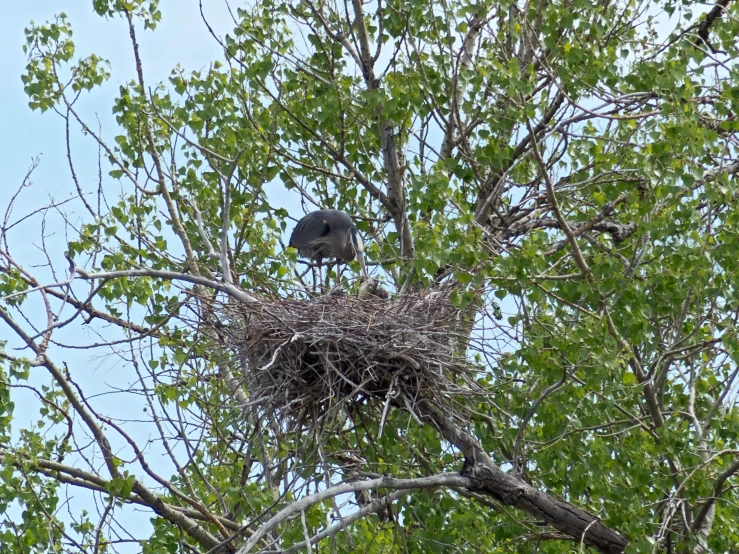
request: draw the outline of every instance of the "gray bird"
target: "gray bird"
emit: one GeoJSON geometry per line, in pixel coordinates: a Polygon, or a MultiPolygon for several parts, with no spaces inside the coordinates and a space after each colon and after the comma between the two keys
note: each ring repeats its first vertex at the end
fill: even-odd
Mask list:
{"type": "Polygon", "coordinates": [[[339,261],[348,262],[357,258],[361,268],[363,276],[368,277],[363,257],[364,247],[362,239],[349,215],[342,211],[331,209],[315,211],[304,216],[297,224],[290,237],[289,246],[297,249],[300,257],[311,259],[315,262],[319,269],[319,281],[321,264],[324,258],[335,258],[339,261]]]}

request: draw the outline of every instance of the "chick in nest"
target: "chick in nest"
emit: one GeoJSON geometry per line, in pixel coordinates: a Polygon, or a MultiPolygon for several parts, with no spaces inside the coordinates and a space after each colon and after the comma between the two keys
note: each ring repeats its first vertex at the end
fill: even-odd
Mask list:
{"type": "Polygon", "coordinates": [[[380,286],[378,278],[369,277],[363,280],[359,288],[358,295],[358,299],[366,299],[377,298],[385,300],[389,299],[389,293],[387,290],[380,286]]]}

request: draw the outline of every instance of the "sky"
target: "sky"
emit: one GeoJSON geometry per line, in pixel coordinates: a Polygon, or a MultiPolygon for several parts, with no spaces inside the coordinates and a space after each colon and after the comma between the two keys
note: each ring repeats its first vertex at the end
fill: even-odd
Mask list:
{"type": "MultiPolygon", "coordinates": [[[[55,14],[64,11],[72,25],[78,54],[84,56],[94,52],[111,62],[111,79],[100,88],[92,91],[81,103],[85,115],[98,115],[104,135],[111,136],[116,127],[110,109],[119,86],[134,77],[133,58],[125,22],[120,19],[103,19],[95,14],[90,1],[53,2],[48,0],[29,0],[21,2],[0,0],[3,16],[0,20],[0,99],[4,108],[4,128],[13,131],[0,133],[0,201],[7,199],[8,190],[16,188],[25,174],[32,159],[41,155],[41,165],[34,175],[34,196],[43,193],[62,195],[71,192],[71,180],[65,158],[63,122],[52,114],[30,111],[21,80],[27,59],[21,48],[25,41],[24,30],[32,20],[39,24],[54,18],[55,14]]],[[[203,68],[222,55],[220,47],[204,30],[196,0],[162,0],[163,20],[155,32],[140,30],[138,35],[144,64],[145,79],[151,84],[166,80],[172,68],[179,64],[190,70],[203,68]]],[[[230,19],[221,1],[206,2],[205,14],[220,33],[229,30],[230,19]]]]}
{"type": "MultiPolygon", "coordinates": [[[[19,196],[14,214],[19,216],[48,203],[49,197],[59,201],[72,196],[74,188],[66,158],[64,121],[53,112],[32,112],[20,78],[28,61],[21,47],[25,43],[24,30],[32,21],[38,24],[51,20],[61,11],[65,12],[74,32],[73,38],[79,57],[95,53],[111,62],[111,80],[81,99],[79,107],[85,119],[99,120],[103,136],[110,140],[117,134],[117,125],[110,109],[120,86],[133,78],[135,70],[127,26],[121,19],[105,20],[94,13],[91,1],[0,0],[0,102],[3,107],[3,131],[0,135],[0,219],[9,200],[18,188],[34,159],[40,157],[40,164],[32,176],[32,184],[19,196]]],[[[172,69],[179,64],[188,71],[201,69],[222,56],[220,47],[206,31],[200,16],[197,0],[161,0],[162,22],[155,32],[139,29],[138,38],[144,65],[145,78],[150,86],[167,79],[172,69]]],[[[109,354],[64,349],[63,359],[87,393],[110,391],[111,386],[125,388],[131,376],[119,370],[122,362],[109,354]]],[[[44,261],[39,248],[40,222],[38,218],[17,227],[11,236],[11,245],[23,264],[41,278],[53,282],[47,271],[33,266],[44,261]]],[[[97,146],[72,128],[72,147],[79,177],[85,189],[97,182],[97,146]]],[[[13,431],[38,419],[38,405],[29,393],[16,390],[13,395],[17,425],[13,431]]],[[[224,3],[219,0],[206,1],[205,13],[212,25],[220,35],[231,30],[231,21],[224,3]]],[[[93,398],[92,403],[105,403],[107,416],[130,414],[143,407],[132,405],[131,395],[123,394],[119,399],[110,395],[93,398]]],[[[48,242],[56,254],[67,249],[61,218],[51,220],[46,230],[48,242]]],[[[148,536],[150,511],[130,511],[125,520],[139,538],[148,536]]],[[[72,343],[89,342],[94,331],[76,325],[72,331],[59,333],[55,338],[72,343]]],[[[79,493],[68,500],[73,511],[85,507],[94,514],[89,495],[79,493]]],[[[37,385],[48,381],[48,373],[32,372],[31,383],[37,385]]],[[[39,299],[30,299],[26,313],[39,313],[33,308],[39,299]]],[[[124,548],[120,552],[136,552],[141,549],[132,544],[131,550],[124,548]]],[[[152,454],[155,470],[157,465],[158,458],[152,454]]],[[[139,433],[151,433],[142,426],[139,433]]],[[[13,351],[18,356],[28,352],[13,351]]],[[[162,474],[168,476],[171,470],[167,469],[162,474]]]]}

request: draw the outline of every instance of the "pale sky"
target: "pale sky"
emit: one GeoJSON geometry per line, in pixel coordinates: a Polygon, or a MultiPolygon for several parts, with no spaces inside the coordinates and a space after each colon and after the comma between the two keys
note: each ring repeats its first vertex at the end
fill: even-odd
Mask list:
{"type": "MultiPolygon", "coordinates": [[[[120,85],[133,79],[135,70],[127,27],[121,19],[105,20],[94,13],[91,1],[0,0],[0,102],[3,107],[3,128],[0,134],[0,219],[11,196],[16,191],[34,158],[41,155],[41,162],[32,179],[33,185],[19,198],[14,215],[20,216],[48,203],[49,196],[61,200],[72,195],[74,188],[66,158],[64,121],[50,110],[44,113],[30,111],[21,78],[27,59],[21,48],[25,41],[24,30],[32,20],[38,24],[51,20],[60,12],[65,12],[74,32],[73,38],[79,57],[95,53],[111,62],[111,79],[101,87],[83,95],[78,107],[87,121],[99,119],[103,135],[110,142],[119,131],[111,110],[120,85]]],[[[221,49],[207,32],[201,19],[197,0],[161,0],[162,22],[155,32],[139,30],[138,36],[147,84],[152,87],[168,78],[172,68],[179,64],[188,71],[207,67],[210,62],[221,57],[221,49]]],[[[101,352],[53,349],[50,353],[57,363],[66,362],[75,377],[88,394],[110,392],[110,386],[125,388],[132,380],[132,372],[122,367],[123,362],[101,352]]],[[[43,260],[38,247],[41,223],[35,218],[10,236],[13,253],[42,280],[53,282],[48,271],[31,267],[43,260]]],[[[97,181],[97,147],[72,127],[74,156],[79,179],[88,191],[97,181]]],[[[101,396],[92,400],[93,405],[104,406],[106,415],[129,417],[142,409],[129,394],[101,396]]],[[[12,397],[16,404],[14,432],[38,419],[38,404],[29,392],[15,389],[12,397]]],[[[206,16],[220,35],[231,30],[231,21],[222,0],[204,0],[206,16]]],[[[137,539],[149,536],[151,512],[147,510],[127,510],[126,522],[137,539]]],[[[70,343],[94,342],[93,330],[74,325],[56,334],[55,338],[70,343]]],[[[60,232],[62,220],[56,219],[46,229],[54,253],[65,251],[67,238],[60,232]]],[[[78,490],[69,489],[74,496],[68,500],[73,513],[83,509],[95,514],[90,495],[78,490]]],[[[38,386],[50,379],[45,370],[34,369],[29,383],[38,386]]],[[[152,430],[134,425],[125,427],[145,443],[152,430]]],[[[158,464],[165,460],[149,450],[156,470],[168,478],[172,469],[158,464]]],[[[26,311],[37,315],[38,299],[30,299],[26,311]]],[[[140,552],[140,547],[134,544],[118,548],[119,552],[140,552]]],[[[104,160],[103,178],[111,182],[104,160]]],[[[28,355],[28,351],[12,351],[16,355],[28,355]]],[[[120,437],[111,436],[115,445],[120,437]]],[[[18,345],[12,340],[8,348],[18,345]]]]}
{"type": "MultiPolygon", "coordinates": [[[[0,20],[0,100],[4,109],[3,131],[0,135],[0,205],[4,205],[8,191],[17,188],[33,157],[42,154],[42,162],[34,177],[34,195],[37,200],[42,192],[66,194],[70,191],[71,180],[65,158],[63,121],[52,113],[31,112],[20,78],[26,63],[26,57],[21,48],[25,41],[24,30],[30,22],[43,23],[62,11],[66,13],[74,31],[73,38],[80,56],[96,53],[111,62],[111,79],[99,89],[95,89],[79,102],[83,112],[87,117],[97,115],[100,119],[104,135],[110,138],[115,135],[116,125],[111,113],[112,102],[118,92],[118,87],[134,77],[133,58],[125,22],[120,19],[106,20],[94,14],[91,1],[73,1],[27,0],[23,2],[0,0],[3,16],[0,20]]],[[[172,68],[179,64],[189,70],[201,69],[221,56],[220,46],[208,35],[200,18],[197,0],[162,0],[163,20],[155,32],[140,30],[138,36],[144,65],[145,77],[150,85],[166,80],[172,68]]],[[[222,2],[218,0],[205,0],[205,14],[220,33],[230,31],[230,19],[222,2]]],[[[92,166],[92,176],[96,175],[97,168],[92,166]]],[[[95,157],[90,165],[96,165],[95,157]]]]}

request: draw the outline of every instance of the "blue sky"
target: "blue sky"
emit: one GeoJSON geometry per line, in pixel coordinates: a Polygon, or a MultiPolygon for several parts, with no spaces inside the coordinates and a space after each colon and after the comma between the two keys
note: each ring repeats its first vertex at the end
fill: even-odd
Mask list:
{"type": "MultiPolygon", "coordinates": [[[[110,137],[115,135],[115,122],[110,111],[119,86],[134,77],[133,58],[125,22],[119,19],[104,19],[94,14],[91,1],[55,2],[47,0],[29,0],[22,2],[3,2],[3,16],[0,20],[0,100],[4,109],[4,132],[0,134],[0,150],[2,157],[0,168],[0,205],[4,205],[9,190],[15,190],[27,170],[32,158],[42,154],[41,165],[34,175],[34,201],[48,194],[65,195],[71,191],[71,180],[65,158],[63,122],[52,114],[30,111],[20,78],[26,63],[26,57],[21,48],[25,41],[24,30],[30,22],[43,23],[63,10],[73,27],[77,53],[83,56],[94,52],[111,62],[111,79],[100,89],[95,90],[82,102],[84,115],[99,117],[104,135],[110,137]]],[[[202,68],[221,55],[220,47],[204,30],[196,0],[162,0],[163,21],[155,33],[139,31],[145,75],[150,84],[166,80],[172,68],[179,64],[189,70],[202,68]]],[[[230,19],[222,2],[206,2],[206,15],[220,33],[230,30],[230,19]]],[[[90,167],[91,175],[96,175],[97,167],[90,167]]],[[[92,157],[91,166],[97,165],[92,157]]]]}
{"type": "MultiPolygon", "coordinates": [[[[0,136],[0,218],[10,198],[16,191],[34,158],[40,157],[40,164],[32,176],[32,185],[19,196],[11,221],[48,203],[50,198],[60,201],[74,195],[74,187],[66,157],[64,121],[52,112],[31,112],[21,79],[27,61],[23,49],[25,28],[33,21],[40,25],[63,10],[74,30],[74,39],[79,57],[95,53],[111,62],[111,79],[100,88],[92,91],[76,105],[86,121],[99,120],[103,136],[110,142],[118,132],[111,108],[120,85],[133,78],[135,70],[127,27],[121,19],[102,19],[93,12],[91,2],[59,2],[33,0],[25,2],[5,2],[3,6],[4,17],[0,21],[0,99],[4,109],[3,131],[0,136]]],[[[205,31],[199,12],[197,0],[163,0],[162,5],[163,21],[155,33],[140,30],[138,35],[146,79],[151,86],[167,79],[172,68],[179,64],[189,70],[203,68],[221,55],[220,47],[205,31]]],[[[33,266],[44,261],[40,248],[40,218],[36,217],[15,228],[10,234],[11,253],[40,280],[51,284],[54,280],[46,269],[33,266]]],[[[70,131],[75,167],[84,190],[93,189],[98,178],[98,153],[96,145],[73,125],[70,131]]],[[[47,242],[53,254],[61,254],[66,248],[62,218],[51,216],[46,227],[47,242]]],[[[206,13],[210,22],[220,33],[230,30],[230,18],[222,2],[212,2],[206,13]]],[[[106,189],[114,193],[117,184],[107,177],[108,168],[104,162],[102,171],[106,189]]],[[[84,213],[71,211],[80,207],[78,202],[67,214],[73,223],[79,222],[84,213]]],[[[59,255],[55,262],[63,270],[63,259],[59,255]]],[[[90,364],[84,357],[78,361],[87,368],[90,364]]]]}
{"type": "MultiPolygon", "coordinates": [[[[0,101],[4,109],[3,131],[0,135],[0,219],[10,198],[16,191],[34,158],[41,156],[40,164],[32,177],[32,185],[19,197],[14,214],[18,217],[48,203],[50,196],[59,201],[72,196],[74,188],[66,158],[64,121],[52,112],[42,113],[30,111],[21,78],[27,60],[22,48],[25,41],[24,30],[32,21],[40,25],[63,11],[72,25],[78,56],[95,53],[110,61],[111,80],[81,99],[78,107],[87,121],[99,119],[103,136],[110,141],[119,132],[110,109],[121,85],[134,77],[133,56],[125,22],[119,19],[106,20],[94,14],[91,1],[57,2],[46,0],[30,0],[22,2],[3,2],[0,23],[0,101]]],[[[221,56],[220,47],[205,30],[196,0],[162,0],[163,21],[155,33],[139,30],[139,40],[146,78],[150,86],[165,80],[178,63],[187,70],[199,70],[221,56]]],[[[57,363],[68,362],[72,374],[90,396],[103,395],[92,399],[93,405],[104,406],[106,415],[128,417],[142,409],[128,394],[110,395],[111,388],[125,389],[135,378],[109,350],[86,351],[54,349],[51,353],[57,363]]],[[[39,248],[40,218],[35,218],[16,228],[10,236],[12,253],[42,281],[53,282],[52,276],[43,268],[33,268],[44,260],[39,248]]],[[[97,147],[72,127],[72,145],[77,171],[85,189],[97,183],[97,147]]],[[[38,404],[28,391],[15,390],[13,396],[16,406],[14,431],[33,423],[38,417],[38,404]]],[[[210,1],[204,10],[210,22],[220,34],[230,31],[231,22],[224,3],[210,1]]],[[[61,217],[51,217],[46,230],[52,253],[59,254],[67,248],[61,217]]],[[[54,338],[67,343],[94,342],[95,329],[75,325],[59,332],[54,338]]],[[[148,535],[150,511],[129,510],[124,520],[139,539],[148,535]]],[[[72,490],[67,500],[73,512],[83,509],[95,513],[90,494],[72,490]]],[[[169,477],[171,470],[155,452],[149,451],[156,470],[169,477]]],[[[135,424],[126,427],[145,443],[152,430],[135,424]]],[[[29,314],[44,314],[38,298],[31,298],[23,311],[29,314]]],[[[37,386],[50,380],[45,370],[33,370],[30,383],[37,386]]],[[[108,168],[103,166],[106,188],[118,186],[107,177],[108,168]]],[[[141,549],[132,545],[118,551],[135,553],[141,549]]],[[[16,355],[27,355],[27,351],[12,351],[16,355]]],[[[70,212],[73,221],[79,221],[79,216],[70,212]]],[[[116,445],[120,437],[111,437],[116,445]]]]}

